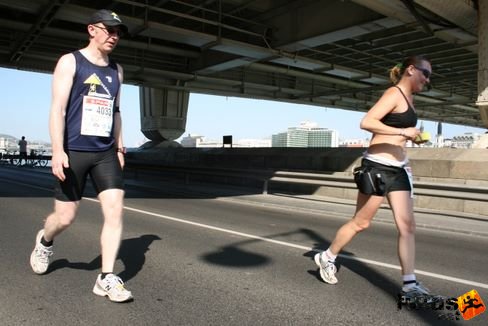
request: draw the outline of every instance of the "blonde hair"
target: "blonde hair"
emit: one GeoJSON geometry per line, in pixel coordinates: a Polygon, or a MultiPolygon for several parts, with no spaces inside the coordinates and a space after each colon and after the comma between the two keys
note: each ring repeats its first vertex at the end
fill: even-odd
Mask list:
{"type": "Polygon", "coordinates": [[[430,63],[430,60],[426,58],[427,57],[420,55],[416,55],[418,56],[411,56],[405,59],[403,62],[396,65],[389,70],[389,74],[390,80],[393,84],[397,84],[400,80],[402,77],[404,73],[406,68],[407,68],[411,65],[415,66],[419,65],[423,62],[425,62],[425,61],[430,63]]]}

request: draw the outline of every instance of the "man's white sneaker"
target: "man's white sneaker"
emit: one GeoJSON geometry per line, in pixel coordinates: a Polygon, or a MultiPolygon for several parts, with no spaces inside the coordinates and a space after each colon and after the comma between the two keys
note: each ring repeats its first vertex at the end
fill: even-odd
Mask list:
{"type": "Polygon", "coordinates": [[[116,302],[124,302],[133,299],[132,293],[126,289],[125,289],[123,281],[117,276],[113,274],[108,274],[102,281],[101,274],[99,274],[96,281],[95,285],[93,289],[93,293],[100,296],[108,296],[111,301],[116,302]]]}
{"type": "Polygon", "coordinates": [[[335,276],[336,271],[337,273],[337,269],[334,263],[327,261],[323,261],[321,253],[317,253],[314,257],[314,260],[317,266],[319,267],[320,271],[320,275],[323,281],[329,284],[336,284],[338,281],[336,277],[335,276]]]}
{"type": "Polygon", "coordinates": [[[52,246],[46,247],[41,244],[41,240],[44,234],[44,230],[40,230],[37,234],[36,239],[34,250],[31,254],[30,259],[30,263],[33,270],[36,274],[43,274],[47,271],[49,264],[49,258],[53,253],[52,246]]]}

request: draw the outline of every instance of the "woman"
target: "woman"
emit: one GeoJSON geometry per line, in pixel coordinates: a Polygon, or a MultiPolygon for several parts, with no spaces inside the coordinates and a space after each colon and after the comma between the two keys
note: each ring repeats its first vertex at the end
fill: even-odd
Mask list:
{"type": "Polygon", "coordinates": [[[357,169],[355,179],[359,189],[356,210],[354,217],[337,231],[335,238],[327,250],[316,254],[314,259],[320,270],[321,278],[328,284],[337,284],[335,260],[340,251],[360,232],[367,229],[386,195],[392,210],[398,231],[398,253],[403,276],[402,294],[409,297],[429,294],[428,290],[417,282],[414,272],[415,250],[415,222],[413,212],[413,191],[411,169],[407,166],[408,160],[406,155],[405,146],[408,140],[414,141],[420,134],[420,130],[415,127],[417,122],[417,115],[413,105],[413,94],[419,92],[430,82],[431,64],[429,60],[421,56],[412,56],[390,70],[390,78],[394,85],[387,90],[361,121],[360,127],[372,133],[372,138],[368,149],[363,156],[361,168],[357,169]]]}

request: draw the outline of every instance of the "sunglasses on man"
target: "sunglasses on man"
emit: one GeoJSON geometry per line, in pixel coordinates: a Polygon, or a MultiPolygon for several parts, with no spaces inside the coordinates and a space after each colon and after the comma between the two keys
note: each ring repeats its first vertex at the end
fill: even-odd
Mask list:
{"type": "Polygon", "coordinates": [[[91,25],[93,26],[104,31],[107,35],[112,36],[110,35],[115,35],[119,37],[122,37],[124,33],[121,31],[119,27],[107,26],[104,25],[104,27],[99,26],[95,25],[91,25]]]}

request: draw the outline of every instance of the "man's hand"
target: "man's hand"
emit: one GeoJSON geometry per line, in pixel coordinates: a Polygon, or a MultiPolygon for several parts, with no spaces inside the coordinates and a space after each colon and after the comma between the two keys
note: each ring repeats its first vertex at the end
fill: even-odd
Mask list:
{"type": "Polygon", "coordinates": [[[125,157],[123,152],[117,151],[117,154],[121,168],[124,169],[125,163],[125,157]]]}
{"type": "Polygon", "coordinates": [[[64,181],[66,178],[64,171],[65,168],[69,168],[69,160],[67,154],[63,151],[59,151],[61,152],[53,152],[51,163],[52,167],[52,172],[60,181],[64,181]]]}

